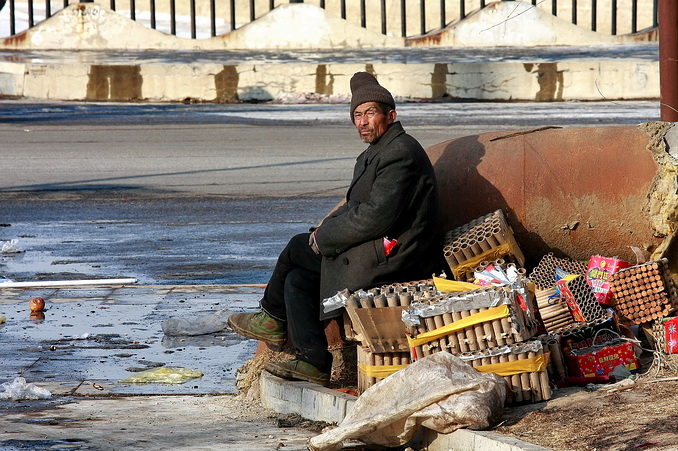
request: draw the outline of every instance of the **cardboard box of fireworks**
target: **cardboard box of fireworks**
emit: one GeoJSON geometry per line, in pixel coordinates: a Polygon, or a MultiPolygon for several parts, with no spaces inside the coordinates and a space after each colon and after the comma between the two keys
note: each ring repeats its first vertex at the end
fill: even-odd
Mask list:
{"type": "Polygon", "coordinates": [[[620,338],[617,338],[607,342],[593,345],[588,347],[570,350],[566,355],[569,375],[573,377],[592,377],[606,375],[610,374],[617,366],[622,365],[630,371],[638,370],[640,365],[635,353],[634,347],[632,343],[620,338]]]}

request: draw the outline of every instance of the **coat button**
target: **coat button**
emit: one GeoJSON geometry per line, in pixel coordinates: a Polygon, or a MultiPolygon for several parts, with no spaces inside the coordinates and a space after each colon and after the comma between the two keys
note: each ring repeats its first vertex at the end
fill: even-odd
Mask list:
{"type": "Polygon", "coordinates": [[[348,265],[349,263],[349,262],[348,258],[344,257],[342,261],[344,265],[348,265]]]}

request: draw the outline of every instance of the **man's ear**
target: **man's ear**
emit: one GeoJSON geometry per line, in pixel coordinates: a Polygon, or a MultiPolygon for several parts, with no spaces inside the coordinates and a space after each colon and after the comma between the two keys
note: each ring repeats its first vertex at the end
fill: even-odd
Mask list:
{"type": "Polygon", "coordinates": [[[389,111],[387,115],[388,119],[388,123],[390,124],[396,121],[397,113],[395,109],[393,109],[389,111]]]}

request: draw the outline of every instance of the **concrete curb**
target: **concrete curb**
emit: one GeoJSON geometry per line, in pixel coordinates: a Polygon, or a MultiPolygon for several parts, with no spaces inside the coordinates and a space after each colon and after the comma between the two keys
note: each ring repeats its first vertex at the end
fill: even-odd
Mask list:
{"type": "MultiPolygon", "coordinates": [[[[262,404],[265,408],[284,414],[297,414],[308,420],[340,424],[356,401],[356,397],[349,395],[308,382],[283,380],[263,370],[260,379],[260,391],[262,404]]],[[[476,451],[549,451],[549,449],[488,431],[476,431],[461,429],[449,434],[440,434],[430,430],[425,430],[422,437],[428,451],[446,451],[453,450],[476,451]]]]}

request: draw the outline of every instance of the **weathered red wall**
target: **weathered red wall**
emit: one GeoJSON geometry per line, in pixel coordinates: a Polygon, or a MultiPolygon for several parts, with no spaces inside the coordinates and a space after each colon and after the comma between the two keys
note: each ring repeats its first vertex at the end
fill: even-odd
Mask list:
{"type": "Polygon", "coordinates": [[[458,138],[431,147],[427,150],[434,164],[442,194],[442,204],[445,229],[449,230],[498,209],[504,210],[527,260],[527,267],[535,265],[546,252],[577,259],[587,259],[592,255],[618,256],[635,263],[635,258],[629,246],[653,249],[663,240],[654,236],[647,215],[643,212],[658,166],[647,147],[649,136],[636,126],[555,129],[508,132],[495,132],[458,138]]]}

